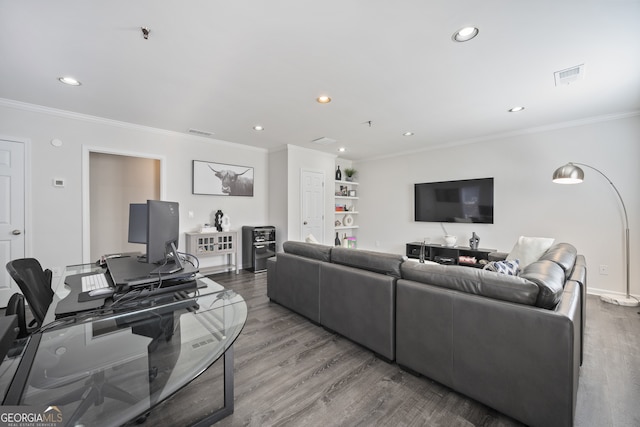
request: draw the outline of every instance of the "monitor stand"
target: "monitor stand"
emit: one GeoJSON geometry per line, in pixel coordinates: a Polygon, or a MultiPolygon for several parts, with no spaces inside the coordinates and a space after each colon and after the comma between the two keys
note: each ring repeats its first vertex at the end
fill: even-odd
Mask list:
{"type": "Polygon", "coordinates": [[[165,264],[161,265],[157,268],[151,271],[150,274],[160,274],[160,275],[176,273],[183,270],[184,266],[180,258],[175,245],[173,241],[172,241],[166,245],[166,253],[168,254],[165,259],[165,264]]]}

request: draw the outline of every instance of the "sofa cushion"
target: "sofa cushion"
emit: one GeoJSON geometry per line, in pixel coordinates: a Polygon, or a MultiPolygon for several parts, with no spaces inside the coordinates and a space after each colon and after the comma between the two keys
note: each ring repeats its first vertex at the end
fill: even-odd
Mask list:
{"type": "Polygon", "coordinates": [[[461,266],[434,265],[415,263],[403,263],[402,268],[402,277],[405,279],[468,293],[521,304],[534,305],[537,301],[539,290],[538,286],[534,283],[521,277],[506,275],[490,271],[461,266]]]}
{"type": "Polygon", "coordinates": [[[331,262],[337,264],[358,268],[399,278],[401,277],[400,266],[406,258],[405,256],[371,251],[334,247],[331,252],[331,262]]]}
{"type": "Polygon", "coordinates": [[[482,268],[485,270],[491,271],[503,274],[517,276],[520,270],[519,265],[519,259],[514,260],[496,261],[491,261],[482,268]]]}
{"type": "Polygon", "coordinates": [[[565,272],[559,265],[552,261],[548,260],[541,260],[530,264],[521,271],[520,277],[536,284],[539,289],[537,300],[535,305],[542,308],[553,309],[561,299],[565,282],[565,272]]]}
{"type": "Polygon", "coordinates": [[[283,245],[284,252],[305,257],[322,261],[329,262],[331,258],[331,251],[333,247],[324,245],[311,243],[292,241],[285,241],[283,245]]]}
{"type": "Polygon", "coordinates": [[[560,266],[565,272],[565,278],[569,277],[573,271],[577,256],[577,250],[573,245],[566,243],[557,243],[547,250],[540,258],[540,260],[549,260],[554,262],[560,266]]]}
{"type": "Polygon", "coordinates": [[[506,259],[511,260],[518,259],[520,262],[520,268],[524,268],[531,263],[538,260],[552,245],[554,242],[554,238],[545,238],[520,236],[517,242],[509,254],[506,259]]]}

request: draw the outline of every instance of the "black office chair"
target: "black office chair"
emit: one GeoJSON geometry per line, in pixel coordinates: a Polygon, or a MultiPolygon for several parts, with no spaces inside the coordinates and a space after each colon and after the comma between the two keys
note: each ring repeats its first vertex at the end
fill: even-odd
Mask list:
{"type": "Polygon", "coordinates": [[[19,293],[14,293],[9,300],[7,306],[5,313],[5,316],[16,315],[18,323],[18,332],[17,339],[23,338],[29,335],[29,330],[27,326],[26,320],[25,309],[24,296],[19,293]]]}
{"type": "Polygon", "coordinates": [[[54,292],[51,287],[52,278],[52,274],[51,270],[43,270],[41,264],[34,258],[15,259],[7,263],[6,268],[13,279],[18,285],[28,304],[33,315],[34,319],[28,326],[27,330],[32,331],[41,327],[47,311],[53,299],[54,292]]]}

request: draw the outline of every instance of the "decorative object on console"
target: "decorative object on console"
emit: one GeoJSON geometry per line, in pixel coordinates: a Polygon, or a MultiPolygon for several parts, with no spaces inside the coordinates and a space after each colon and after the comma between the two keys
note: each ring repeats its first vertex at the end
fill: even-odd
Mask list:
{"type": "Polygon", "coordinates": [[[338,181],[342,180],[342,172],[340,171],[340,167],[338,164],[337,169],[335,175],[335,180],[338,181]]]}
{"type": "Polygon", "coordinates": [[[469,241],[469,245],[471,249],[476,250],[479,246],[479,236],[474,232],[473,231],[472,236],[469,241]]]}
{"type": "Polygon", "coordinates": [[[223,229],[220,231],[226,231],[224,232],[230,231],[231,226],[230,219],[226,214],[223,214],[220,220],[221,229],[223,229]]]}
{"type": "Polygon", "coordinates": [[[223,216],[224,215],[222,211],[220,210],[218,210],[215,215],[215,219],[214,223],[215,227],[219,232],[222,231],[221,219],[223,216]]]}
{"type": "Polygon", "coordinates": [[[235,196],[253,196],[254,182],[254,167],[232,165],[210,162],[193,160],[193,175],[192,190],[193,194],[235,196]]]}
{"type": "Polygon", "coordinates": [[[445,242],[445,246],[449,247],[453,247],[455,246],[457,241],[457,237],[455,236],[449,235],[445,235],[444,238],[445,242]]]}
{"type": "Polygon", "coordinates": [[[600,170],[592,166],[582,163],[570,162],[554,171],[552,179],[554,183],[567,184],[575,184],[584,182],[584,172],[578,165],[592,169],[601,175],[610,184],[617,196],[623,209],[624,217],[624,221],[623,225],[625,234],[625,257],[626,295],[624,296],[605,294],[601,295],[601,300],[605,302],[620,305],[634,307],[640,305],[640,301],[636,298],[630,295],[630,250],[629,225],[626,207],[623,199],[619,191],[610,179],[600,170]]]}

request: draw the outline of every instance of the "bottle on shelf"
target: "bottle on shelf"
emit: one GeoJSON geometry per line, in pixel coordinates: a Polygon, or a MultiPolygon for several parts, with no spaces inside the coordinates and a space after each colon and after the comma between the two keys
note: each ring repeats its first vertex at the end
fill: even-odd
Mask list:
{"type": "Polygon", "coordinates": [[[342,178],[342,173],[340,169],[340,166],[338,166],[335,175],[335,179],[336,181],[340,181],[342,178]]]}
{"type": "Polygon", "coordinates": [[[336,232],[335,245],[336,246],[341,246],[341,243],[339,238],[339,234],[340,233],[336,232]]]}

